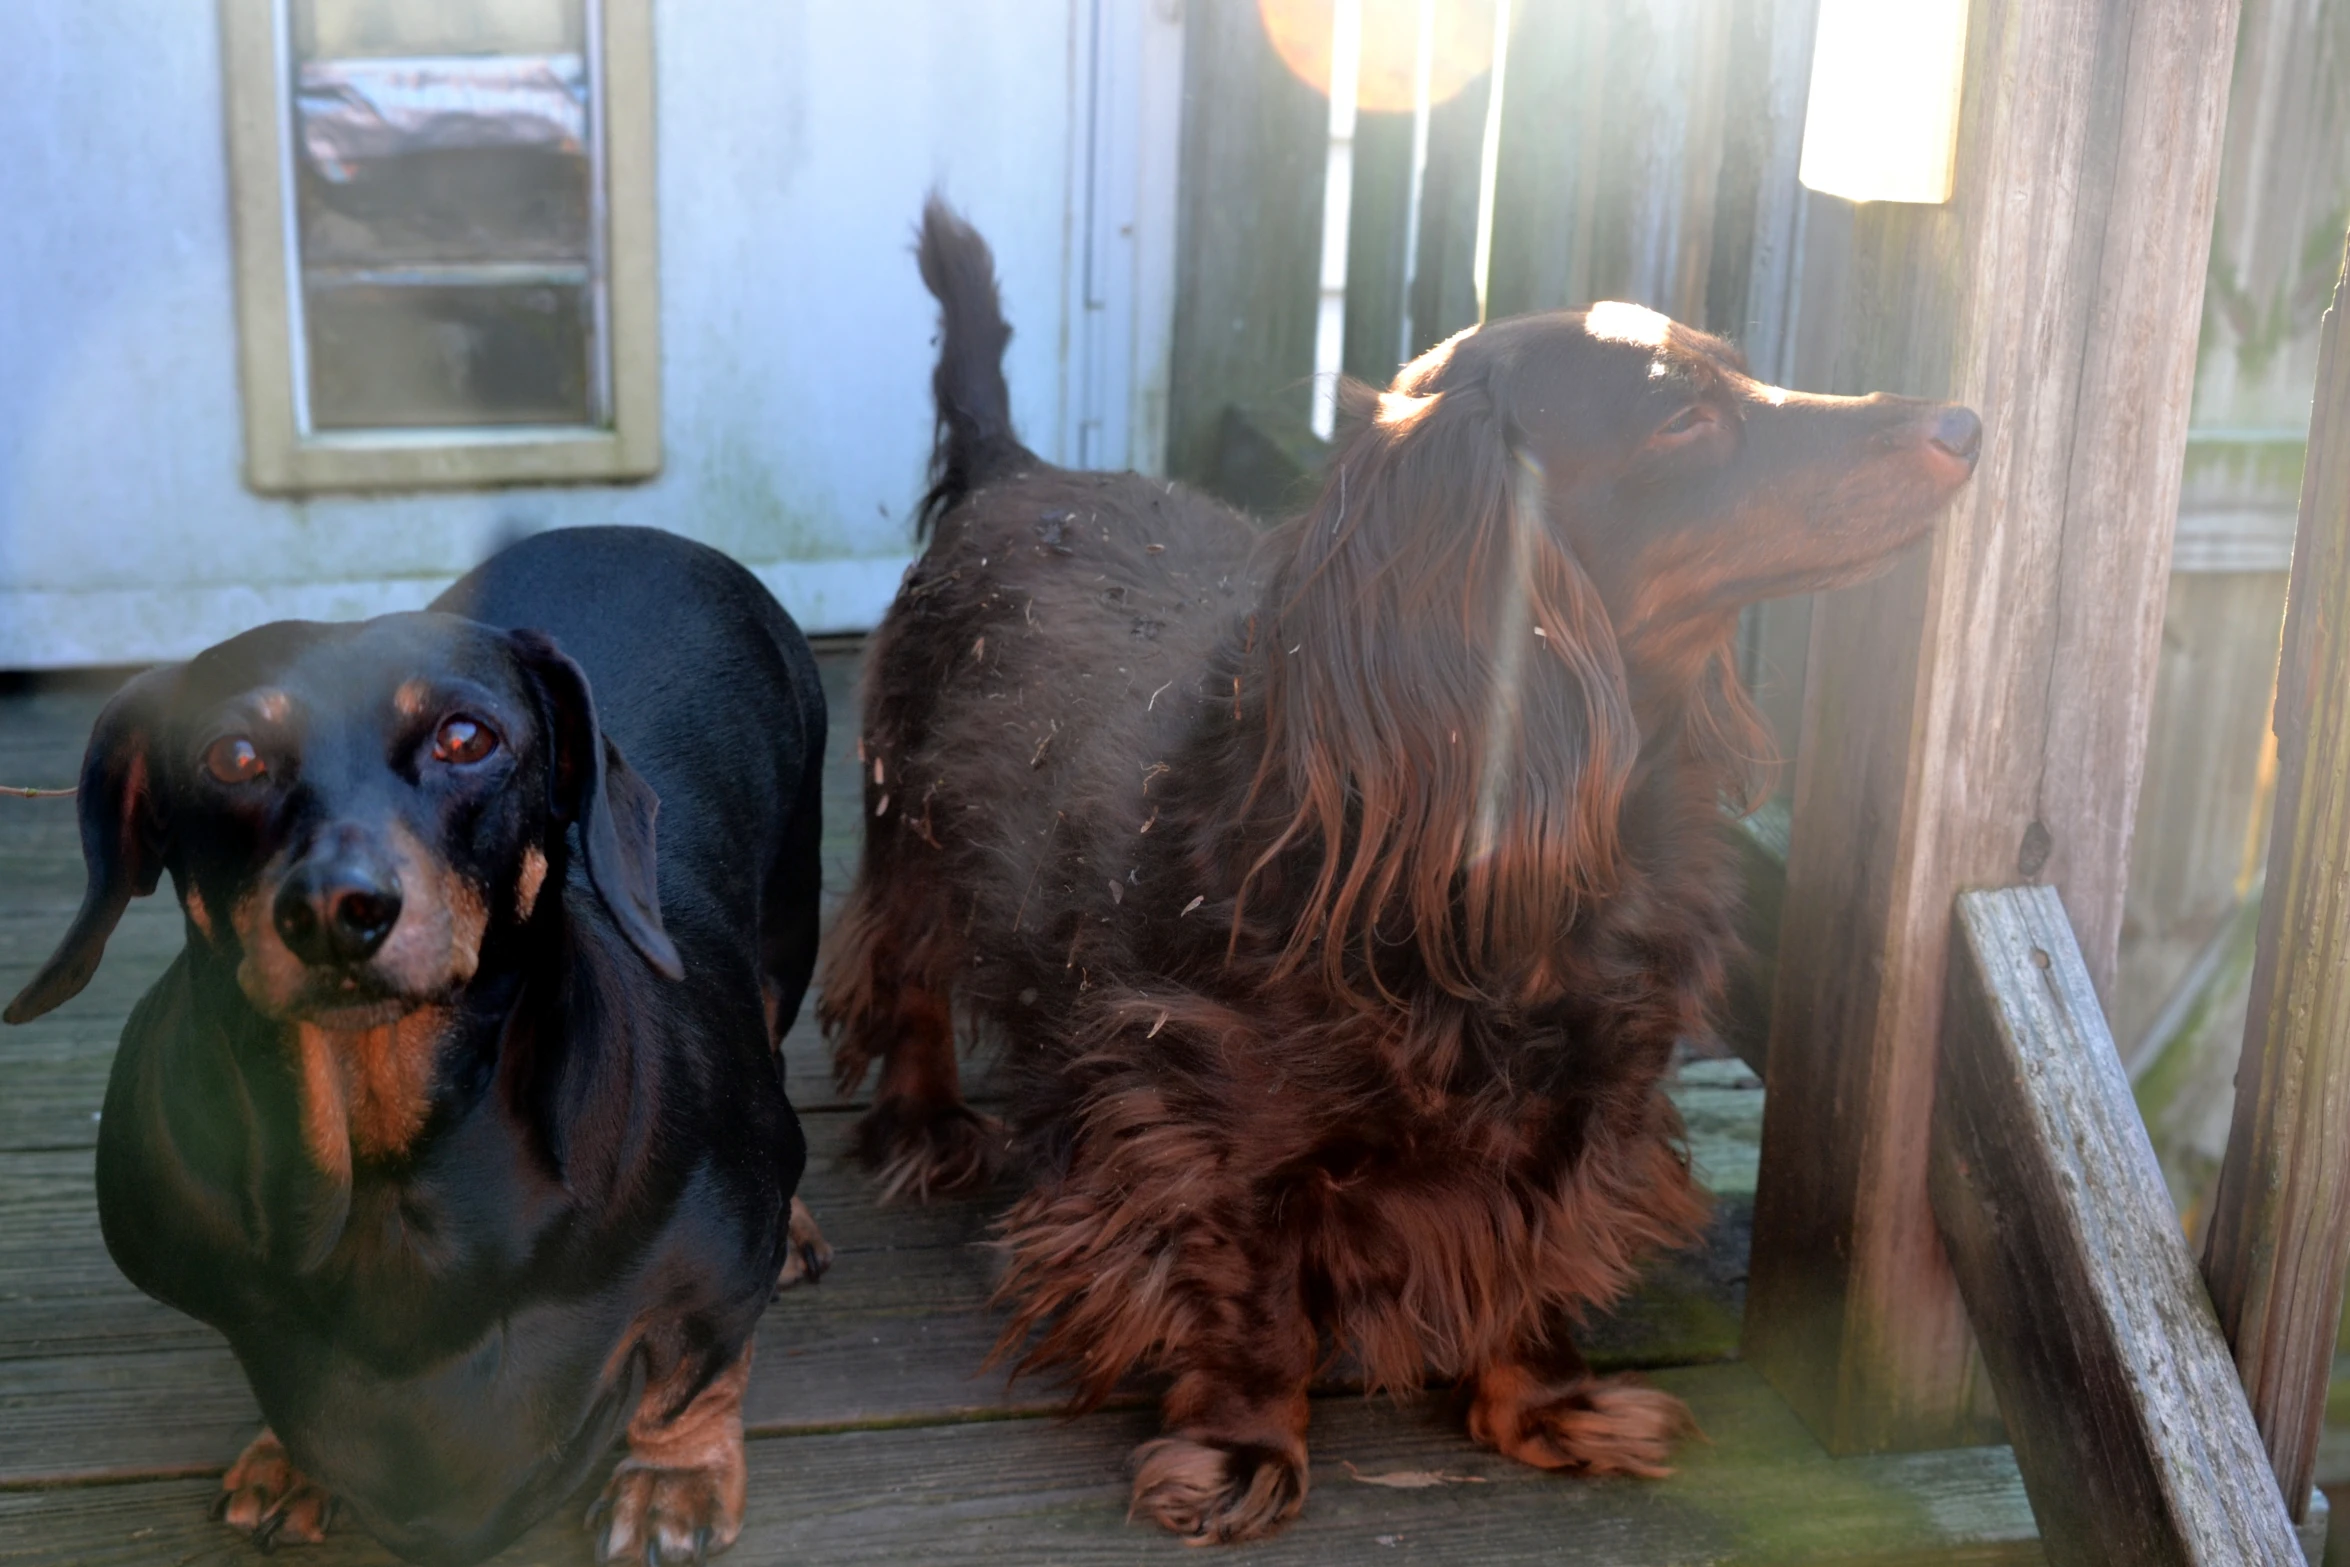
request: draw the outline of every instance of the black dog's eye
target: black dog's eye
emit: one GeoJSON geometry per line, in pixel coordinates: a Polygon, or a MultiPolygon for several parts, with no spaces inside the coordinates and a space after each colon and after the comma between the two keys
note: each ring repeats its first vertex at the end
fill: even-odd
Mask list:
{"type": "Polygon", "coordinates": [[[253,781],[265,776],[267,769],[254,744],[245,736],[227,736],[213,742],[204,753],[203,761],[206,770],[213,779],[221,783],[234,785],[253,781]]]}
{"type": "Polygon", "coordinates": [[[492,753],[498,746],[497,736],[487,725],[469,716],[460,714],[444,720],[435,736],[433,757],[442,763],[467,764],[478,762],[492,753]]]}

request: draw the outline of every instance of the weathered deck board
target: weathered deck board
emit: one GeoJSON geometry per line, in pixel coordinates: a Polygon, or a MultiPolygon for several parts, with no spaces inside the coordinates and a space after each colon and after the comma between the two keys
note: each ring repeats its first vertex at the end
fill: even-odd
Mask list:
{"type": "MultiPolygon", "coordinates": [[[[1313,1494],[1302,1520],[1277,1540],[1216,1558],[1253,1564],[1410,1560],[1494,1563],[1573,1560],[1622,1567],[1699,1563],[2026,1563],[2040,1560],[2019,1482],[2002,1449],[1831,1461],[1751,1372],[1728,1366],[1662,1373],[1655,1380],[1691,1401],[1712,1442],[1692,1445],[1680,1476],[1662,1483],[1576,1480],[1538,1474],[1469,1447],[1440,1398],[1406,1405],[1346,1398],[1316,1404],[1313,1494]],[[1362,1481],[1401,1474],[1456,1479],[1411,1490],[1362,1481]]],[[[804,1562],[1067,1563],[1198,1560],[1169,1538],[1124,1521],[1124,1455],[1152,1429],[1143,1412],[1111,1412],[1071,1422],[1024,1419],[754,1440],[746,1536],[727,1559],[735,1567],[804,1562]]],[[[255,1559],[204,1517],[209,1484],[190,1479],[0,1495],[0,1562],[112,1564],[255,1559]]],[[[587,1550],[571,1516],[561,1516],[497,1559],[502,1567],[578,1567],[587,1550]]],[[[392,1560],[365,1539],[343,1538],[301,1557],[313,1567],[358,1567],[392,1560]]]]}

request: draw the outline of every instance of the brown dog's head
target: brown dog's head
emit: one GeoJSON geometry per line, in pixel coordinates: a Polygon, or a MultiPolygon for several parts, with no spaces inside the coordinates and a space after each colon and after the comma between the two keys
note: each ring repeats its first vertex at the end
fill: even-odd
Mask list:
{"type": "Polygon", "coordinates": [[[286,622],[265,626],[129,682],[98,718],[84,764],[77,801],[89,881],[82,907],[59,949],[4,1014],[12,1024],[43,1015],[86,984],[123,909],[171,870],[195,941],[233,969],[243,996],[266,1018],[338,1034],[380,1028],[456,996],[474,977],[491,930],[530,919],[569,825],[577,824],[591,883],[620,929],[656,969],[675,976],[678,957],[661,927],[653,868],[653,795],[600,734],[585,675],[547,639],[431,613],[345,625],[286,622]]]}
{"type": "Polygon", "coordinates": [[[1979,418],[1965,407],[1894,396],[1838,397],[1796,392],[1756,381],[1733,345],[1636,305],[1603,302],[1584,312],[1521,316],[1457,337],[1408,366],[1381,405],[1380,419],[1441,417],[1444,399],[1478,403],[1494,449],[1541,476],[1544,521],[1597,590],[1627,664],[1689,668],[1718,642],[1739,610],[1760,600],[1848,585],[1873,575],[1922,534],[1974,470],[1983,432],[1979,418]]]}
{"type": "Polygon", "coordinates": [[[1737,611],[1764,598],[1862,581],[1921,535],[1974,469],[1982,425],[1969,409],[1896,397],[1817,397],[1757,383],[1730,345],[1635,305],[1609,304],[1500,321],[1444,342],[1404,369],[1388,393],[1353,395],[1361,417],[1333,460],[1313,508],[1283,534],[1262,661],[1269,738],[1257,793],[1291,801],[1294,815],[1250,875],[1292,844],[1319,843],[1321,865],[1281,970],[1313,962],[1345,993],[1407,936],[1431,976],[1452,991],[1539,987],[1563,917],[1616,886],[1623,792],[1645,745],[1682,758],[1701,798],[1747,791],[1766,742],[1730,660],[1737,611]]]}

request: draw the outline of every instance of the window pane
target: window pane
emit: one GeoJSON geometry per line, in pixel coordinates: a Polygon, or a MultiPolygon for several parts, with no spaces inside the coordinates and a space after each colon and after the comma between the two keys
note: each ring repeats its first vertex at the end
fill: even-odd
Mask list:
{"type": "Polygon", "coordinates": [[[594,0],[290,0],[292,31],[290,134],[309,427],[319,430],[603,422],[600,207],[586,5],[594,0]]]}
{"type": "Polygon", "coordinates": [[[523,54],[584,53],[586,42],[581,0],[291,0],[295,52],[301,60],[437,54],[523,54]]]}
{"type": "Polygon", "coordinates": [[[584,281],[566,286],[539,282],[446,284],[405,281],[311,284],[306,297],[312,372],[310,392],[313,425],[320,429],[586,423],[591,419],[588,357],[593,317],[584,281]]]}
{"type": "Polygon", "coordinates": [[[305,266],[443,261],[458,263],[542,259],[584,263],[590,251],[590,166],[587,142],[587,93],[582,59],[566,57],[447,58],[314,62],[302,66],[297,100],[300,237],[305,266]]]}

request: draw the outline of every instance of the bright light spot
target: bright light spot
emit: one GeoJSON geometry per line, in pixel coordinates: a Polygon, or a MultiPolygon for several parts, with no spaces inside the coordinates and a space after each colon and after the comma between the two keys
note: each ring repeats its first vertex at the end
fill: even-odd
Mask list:
{"type": "Polygon", "coordinates": [[[1784,406],[1790,395],[1788,389],[1779,386],[1757,383],[1754,388],[1756,395],[1773,407],[1784,406]]]}
{"type": "Polygon", "coordinates": [[[1820,0],[1799,178],[1806,187],[1857,202],[1882,201],[1940,204],[1950,199],[1964,68],[1968,0],[1820,0]]]}
{"type": "Polygon", "coordinates": [[[1405,424],[1419,416],[1435,399],[1431,396],[1415,396],[1388,391],[1378,394],[1375,419],[1378,424],[1388,426],[1405,424]]]}
{"type": "MultiPolygon", "coordinates": [[[[1417,0],[1362,0],[1361,47],[1356,103],[1364,111],[1411,111],[1415,104],[1414,83],[1420,17],[1417,0]]],[[[1450,0],[1433,8],[1429,94],[1432,103],[1444,103],[1489,68],[1494,32],[1493,0],[1450,0]]],[[[1302,81],[1324,94],[1329,92],[1334,24],[1334,0],[1257,0],[1260,17],[1277,56],[1302,81]]]]}
{"type": "Polygon", "coordinates": [[[1671,324],[1669,318],[1644,306],[1618,301],[1606,301],[1592,305],[1586,315],[1584,326],[1588,335],[1595,339],[1661,349],[1667,342],[1671,324]]]}

